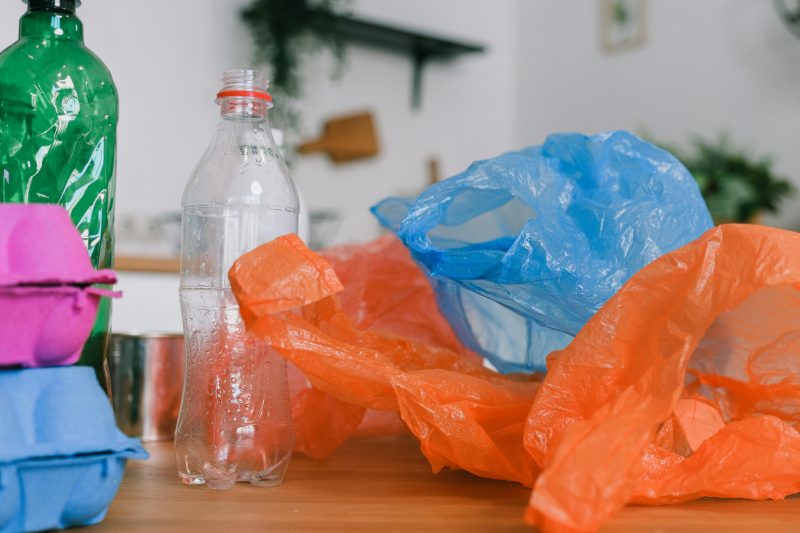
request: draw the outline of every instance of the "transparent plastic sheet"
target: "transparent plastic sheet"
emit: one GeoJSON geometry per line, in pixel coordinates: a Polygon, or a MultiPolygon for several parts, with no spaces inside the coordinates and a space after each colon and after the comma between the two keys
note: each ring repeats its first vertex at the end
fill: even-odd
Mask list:
{"type": "MultiPolygon", "coordinates": [[[[694,242],[653,262],[638,273],[592,318],[567,348],[549,357],[549,370],[541,385],[529,377],[499,375],[475,365],[473,357],[393,336],[360,330],[342,309],[332,268],[291,236],[283,237],[242,257],[231,271],[231,281],[250,328],[301,369],[319,392],[317,405],[351,406],[358,413],[369,408],[398,411],[436,472],[445,467],[462,468],[477,475],[519,482],[534,488],[525,519],[549,531],[592,531],[627,503],[668,504],[705,496],[758,499],[781,498],[800,491],[800,318],[800,234],[765,227],[728,225],[710,230],[694,242]],[[276,255],[281,257],[281,269],[273,268],[276,255]]],[[[337,411],[346,424],[348,414],[337,411]]]]}
{"type": "Polygon", "coordinates": [[[693,178],[681,163],[665,151],[642,140],[630,133],[621,131],[596,135],[562,134],[549,136],[544,144],[472,164],[466,171],[427,188],[416,200],[389,198],[372,209],[383,225],[395,232],[409,249],[412,256],[430,276],[438,296],[440,307],[465,345],[489,359],[501,372],[544,370],[546,354],[566,346],[583,325],[634,273],[656,258],[693,240],[713,224],[693,178]]]}

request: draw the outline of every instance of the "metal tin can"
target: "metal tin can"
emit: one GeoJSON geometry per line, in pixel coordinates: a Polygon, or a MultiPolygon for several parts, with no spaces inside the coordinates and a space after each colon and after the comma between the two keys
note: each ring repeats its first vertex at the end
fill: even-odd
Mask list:
{"type": "Polygon", "coordinates": [[[172,333],[112,333],[109,363],[112,402],[118,426],[126,435],[139,437],[144,441],[170,440],[174,438],[175,427],[179,411],[184,374],[184,340],[182,334],[172,333]]]}

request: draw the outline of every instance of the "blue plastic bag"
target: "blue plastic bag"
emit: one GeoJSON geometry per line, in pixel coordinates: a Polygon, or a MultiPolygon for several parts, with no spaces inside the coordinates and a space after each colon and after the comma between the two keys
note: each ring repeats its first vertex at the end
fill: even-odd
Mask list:
{"type": "Polygon", "coordinates": [[[552,134],[544,144],[473,163],[467,170],[428,188],[415,200],[388,198],[371,209],[383,225],[395,232],[429,276],[437,294],[439,306],[465,345],[487,358],[502,372],[545,370],[545,355],[568,344],[577,332],[631,276],[654,259],[695,239],[714,224],[692,176],[677,158],[624,130],[594,135],[552,134]]]}

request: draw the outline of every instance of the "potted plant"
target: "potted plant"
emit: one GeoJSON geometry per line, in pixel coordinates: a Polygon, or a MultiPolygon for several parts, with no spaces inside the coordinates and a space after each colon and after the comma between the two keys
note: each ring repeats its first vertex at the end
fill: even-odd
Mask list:
{"type": "Polygon", "coordinates": [[[325,49],[331,50],[336,59],[337,73],[344,64],[346,47],[340,35],[331,32],[325,22],[332,16],[348,15],[350,0],[253,0],[240,14],[250,31],[257,49],[257,60],[266,62],[270,68],[270,91],[279,102],[271,116],[273,126],[295,132],[299,125],[299,112],[293,104],[294,100],[302,95],[302,79],[300,75],[300,67],[303,56],[325,49]]]}
{"type": "Polygon", "coordinates": [[[747,150],[734,146],[726,135],[722,135],[715,143],[695,137],[689,151],[670,150],[685,165],[695,178],[707,204],[715,223],[734,222],[757,222],[761,214],[768,212],[776,212],[781,201],[795,192],[794,186],[784,178],[776,174],[773,169],[774,161],[770,156],[752,156],[747,150]]]}

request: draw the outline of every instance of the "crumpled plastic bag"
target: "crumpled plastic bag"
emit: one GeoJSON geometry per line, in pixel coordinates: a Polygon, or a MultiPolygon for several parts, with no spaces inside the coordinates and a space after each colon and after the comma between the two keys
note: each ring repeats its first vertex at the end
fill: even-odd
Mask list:
{"type": "Polygon", "coordinates": [[[396,232],[416,260],[430,276],[444,314],[467,347],[489,359],[502,372],[544,370],[546,354],[566,346],[586,322],[633,274],[656,258],[695,239],[714,224],[692,176],[680,162],[665,151],[623,131],[595,135],[567,134],[550,135],[544,144],[472,164],[466,171],[430,187],[414,201],[390,197],[372,208],[382,225],[396,232]]]}
{"type": "MultiPolygon", "coordinates": [[[[394,236],[386,236],[369,243],[354,245],[342,245],[327,249],[320,253],[332,267],[343,288],[336,296],[343,311],[359,329],[376,331],[450,349],[478,362],[478,356],[465,349],[437,308],[434,293],[424,274],[414,263],[405,247],[394,236]]],[[[310,385],[302,372],[289,363],[290,387],[295,425],[295,451],[319,459],[327,457],[340,445],[353,436],[397,434],[409,432],[396,411],[377,411],[339,400],[310,385]]]]}
{"type": "Polygon", "coordinates": [[[462,468],[477,475],[520,482],[534,488],[525,518],[548,531],[592,531],[627,503],[664,504],[705,496],[759,499],[780,498],[800,490],[800,234],[766,227],[727,225],[710,230],[694,242],[651,263],[634,276],[598,311],[567,348],[548,357],[548,373],[540,384],[535,376],[499,375],[481,367],[470,354],[359,328],[341,307],[332,269],[292,236],[281,237],[240,258],[230,272],[231,281],[249,328],[301,369],[319,392],[356,407],[398,411],[435,471],[445,467],[462,468]],[[276,253],[285,268],[270,268],[276,253]],[[298,284],[304,287],[302,302],[296,298],[298,284]]]}
{"type": "MultiPolygon", "coordinates": [[[[298,439],[308,444],[297,448],[314,457],[323,457],[354,433],[359,417],[367,409],[399,412],[410,431],[420,439],[422,450],[436,471],[446,467],[462,468],[480,476],[514,480],[532,486],[538,469],[522,446],[524,424],[538,384],[532,376],[503,376],[483,367],[481,359],[461,348],[433,306],[426,320],[415,319],[413,312],[403,319],[392,302],[410,311],[426,299],[433,304],[433,295],[422,272],[413,264],[400,243],[390,235],[371,245],[397,257],[396,267],[414,269],[418,275],[404,294],[399,286],[395,295],[386,292],[384,287],[370,287],[382,277],[373,272],[365,290],[378,292],[366,306],[371,312],[351,317],[360,295],[343,293],[331,266],[307,249],[297,237],[289,234],[238,258],[228,275],[247,327],[303,372],[311,384],[313,405],[304,412],[294,409],[298,439]],[[373,330],[362,329],[356,322],[371,323],[373,330]],[[344,412],[346,404],[353,404],[351,412],[344,412]],[[341,420],[344,430],[335,427],[341,420]]],[[[384,267],[383,275],[392,276],[391,262],[384,267]]]]}
{"type": "Polygon", "coordinates": [[[355,326],[361,329],[381,332],[437,346],[448,348],[453,351],[477,357],[466,350],[438,309],[433,291],[426,277],[411,258],[408,251],[397,238],[388,235],[368,243],[338,246],[321,251],[320,255],[329,263],[344,289],[336,294],[344,312],[352,319],[355,326]]]}
{"type": "Polygon", "coordinates": [[[800,491],[800,237],[797,233],[758,226],[728,225],[715,228],[696,241],[653,262],[637,274],[592,318],[567,348],[548,358],[548,372],[527,419],[525,448],[544,469],[537,481],[525,517],[546,530],[591,531],[628,502],[651,504],[672,503],[706,496],[756,499],[781,498],[800,491]]]}

